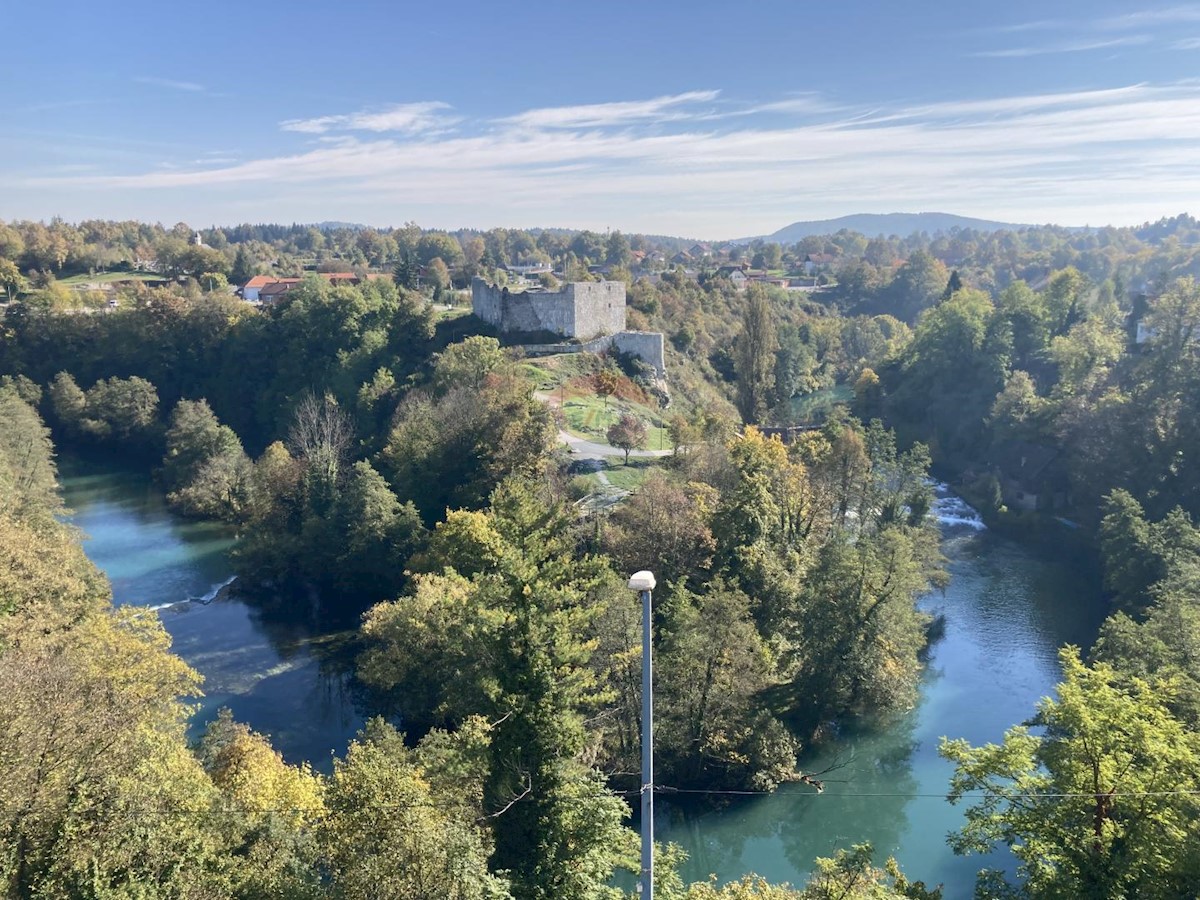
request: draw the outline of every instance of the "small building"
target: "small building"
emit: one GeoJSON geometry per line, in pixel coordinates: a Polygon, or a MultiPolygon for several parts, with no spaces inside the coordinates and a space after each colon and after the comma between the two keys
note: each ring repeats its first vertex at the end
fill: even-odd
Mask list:
{"type": "Polygon", "coordinates": [[[275,303],[285,294],[301,282],[300,278],[284,278],[271,281],[258,290],[258,302],[265,306],[275,303]]]}
{"type": "Polygon", "coordinates": [[[1003,500],[1007,506],[1018,509],[1051,511],[1064,508],[1067,504],[1069,476],[1060,451],[1056,448],[1020,440],[1010,440],[998,444],[990,453],[990,460],[997,473],[1003,500]]]}
{"type": "Polygon", "coordinates": [[[739,265],[725,265],[718,268],[715,273],[715,277],[728,279],[738,290],[743,290],[746,286],[749,280],[747,274],[748,266],[744,263],[739,265]]]}
{"type": "Polygon", "coordinates": [[[273,276],[259,275],[254,276],[240,288],[240,294],[243,300],[253,303],[260,302],[259,292],[262,288],[276,280],[273,276]]]}
{"type": "Polygon", "coordinates": [[[820,272],[829,270],[833,265],[837,258],[831,254],[823,253],[812,253],[806,255],[803,264],[805,275],[812,276],[820,272]]]}

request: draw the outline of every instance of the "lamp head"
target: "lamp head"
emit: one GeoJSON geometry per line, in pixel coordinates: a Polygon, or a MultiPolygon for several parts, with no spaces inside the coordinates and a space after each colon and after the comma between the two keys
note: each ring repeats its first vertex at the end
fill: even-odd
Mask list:
{"type": "Polygon", "coordinates": [[[655,578],[652,572],[644,570],[636,573],[629,579],[628,586],[631,590],[640,591],[638,592],[654,590],[656,584],[655,578]]]}

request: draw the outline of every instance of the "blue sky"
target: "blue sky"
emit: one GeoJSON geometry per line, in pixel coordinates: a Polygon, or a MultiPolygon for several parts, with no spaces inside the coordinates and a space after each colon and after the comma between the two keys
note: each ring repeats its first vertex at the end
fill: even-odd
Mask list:
{"type": "Polygon", "coordinates": [[[0,218],[137,218],[201,226],[242,222],[343,220],[388,226],[414,220],[426,227],[561,226],[719,238],[767,233],[792,221],[855,213],[935,210],[1022,222],[1132,224],[1200,207],[1200,4],[1077,3],[849,2],[664,3],[660,2],[340,2],[87,3],[44,1],[10,5],[0,71],[0,218]]]}

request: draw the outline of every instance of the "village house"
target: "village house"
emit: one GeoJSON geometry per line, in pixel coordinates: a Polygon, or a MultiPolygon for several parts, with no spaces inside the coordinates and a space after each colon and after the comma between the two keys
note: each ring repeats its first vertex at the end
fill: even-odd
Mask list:
{"type": "Polygon", "coordinates": [[[831,254],[823,253],[813,253],[806,255],[803,263],[805,275],[811,276],[827,270],[831,268],[837,258],[831,254]]]}
{"type": "Polygon", "coordinates": [[[718,268],[715,273],[715,277],[728,279],[738,290],[744,290],[749,280],[747,274],[748,266],[744,263],[737,265],[725,265],[718,268]]]}
{"type": "MultiPolygon", "coordinates": [[[[268,305],[275,302],[282,296],[302,282],[301,278],[291,277],[281,278],[276,276],[256,275],[239,289],[240,296],[247,302],[268,305]]],[[[358,285],[361,279],[353,272],[334,272],[330,273],[316,273],[334,286],[358,285]]]]}

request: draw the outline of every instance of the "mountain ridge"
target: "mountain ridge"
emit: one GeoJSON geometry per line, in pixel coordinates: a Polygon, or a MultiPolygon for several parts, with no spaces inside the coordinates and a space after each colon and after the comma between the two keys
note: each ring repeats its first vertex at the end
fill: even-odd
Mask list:
{"type": "MultiPolygon", "coordinates": [[[[858,232],[868,237],[897,235],[903,237],[923,231],[930,233],[958,228],[965,228],[982,231],[996,231],[1017,230],[1033,226],[1028,224],[1008,223],[939,212],[869,214],[854,214],[831,219],[794,222],[758,239],[779,243],[793,243],[808,236],[833,234],[842,229],[858,232]]],[[[741,239],[748,242],[757,238],[741,239]]]]}

